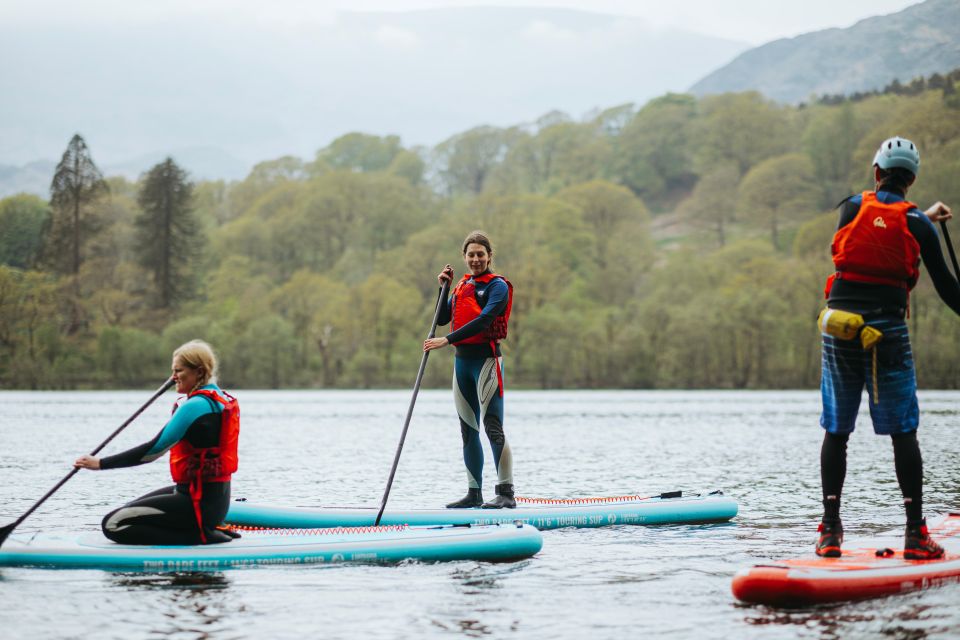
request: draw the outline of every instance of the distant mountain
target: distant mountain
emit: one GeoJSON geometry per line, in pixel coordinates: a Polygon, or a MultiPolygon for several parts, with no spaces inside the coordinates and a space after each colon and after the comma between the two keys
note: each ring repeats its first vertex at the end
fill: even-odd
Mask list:
{"type": "Polygon", "coordinates": [[[194,148],[176,149],[165,152],[157,151],[141,155],[126,161],[105,165],[102,170],[107,175],[120,175],[135,181],[140,175],[168,157],[172,157],[179,166],[187,171],[191,180],[212,180],[216,179],[237,180],[244,178],[249,172],[252,165],[221,149],[214,147],[192,147],[194,148]]]}
{"type": "MultiPolygon", "coordinates": [[[[573,10],[542,8],[471,7],[403,12],[341,13],[320,20],[304,2],[303,16],[284,16],[267,8],[259,14],[228,3],[210,7],[183,15],[157,10],[166,17],[141,23],[122,22],[109,11],[110,3],[93,3],[70,17],[52,14],[45,20],[27,25],[0,20],[0,61],[17,61],[0,67],[0,164],[20,166],[37,158],[57,160],[74,132],[83,134],[97,163],[106,169],[155,150],[161,155],[198,147],[224,150],[224,163],[211,162],[204,170],[185,164],[200,177],[230,177],[237,167],[226,155],[249,165],[288,154],[308,158],[336,138],[351,131],[400,136],[405,144],[431,145],[479,125],[509,126],[532,121],[555,109],[578,117],[598,107],[643,102],[669,91],[682,91],[707,72],[748,48],[746,43],[653,26],[641,19],[573,10]]],[[[146,168],[137,163],[123,170],[129,174],[146,168]]]]}
{"type": "MultiPolygon", "coordinates": [[[[244,178],[251,168],[249,164],[220,149],[207,147],[148,153],[125,161],[99,166],[105,176],[121,176],[134,181],[143,173],[169,156],[187,171],[191,180],[212,180],[216,179],[235,180],[244,178]]],[[[50,186],[57,162],[44,160],[39,160],[20,166],[0,165],[0,198],[20,193],[31,193],[45,198],[49,196],[50,186]]]]}
{"type": "Polygon", "coordinates": [[[880,89],[896,78],[905,84],[914,78],[949,71],[960,66],[960,0],[928,0],[894,14],[865,19],[846,29],[830,29],[772,42],[742,53],[730,63],[704,77],[689,89],[695,95],[756,90],[775,100],[790,103],[802,102],[824,94],[843,94],[880,89]]]}
{"type": "Polygon", "coordinates": [[[35,161],[22,166],[0,165],[0,198],[20,193],[29,193],[44,197],[49,196],[50,186],[56,165],[55,161],[35,161]]]}

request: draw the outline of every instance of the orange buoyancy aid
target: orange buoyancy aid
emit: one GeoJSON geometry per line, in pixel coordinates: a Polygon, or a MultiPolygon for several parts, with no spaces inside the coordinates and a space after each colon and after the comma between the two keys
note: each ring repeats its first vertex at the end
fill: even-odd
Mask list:
{"type": "Polygon", "coordinates": [[[200,505],[202,497],[202,483],[207,482],[227,482],[238,468],[238,445],[240,425],[240,414],[238,400],[224,391],[222,395],[211,389],[199,389],[190,393],[187,399],[200,395],[218,403],[222,406],[219,441],[216,447],[196,447],[183,438],[170,449],[170,470],[174,482],[179,484],[188,483],[202,542],[207,543],[203,527],[200,505]]]}
{"type": "MultiPolygon", "coordinates": [[[[453,293],[452,330],[455,331],[481,316],[482,309],[476,297],[477,283],[488,284],[495,279],[503,280],[507,284],[508,290],[507,304],[505,310],[497,316],[486,330],[460,341],[454,344],[481,344],[488,343],[491,347],[492,355],[496,360],[496,344],[507,336],[509,320],[512,308],[513,294],[513,284],[502,275],[487,273],[479,276],[464,275],[456,286],[453,293]]],[[[502,373],[499,362],[497,362],[497,372],[499,392],[503,396],[503,382],[502,373]]]]}
{"type": "Polygon", "coordinates": [[[854,219],[835,233],[831,249],[836,272],[828,277],[825,286],[825,297],[829,297],[830,290],[835,279],[839,279],[912,289],[919,278],[920,245],[908,229],[907,212],[917,207],[913,203],[906,201],[887,204],[879,201],[874,191],[865,191],[862,195],[862,203],[854,219]]]}
{"type": "Polygon", "coordinates": [[[453,293],[452,328],[453,332],[461,328],[481,315],[482,309],[476,297],[477,283],[488,284],[495,279],[501,279],[507,284],[509,293],[506,307],[503,313],[494,319],[491,325],[484,331],[456,343],[457,344],[480,344],[499,341],[507,336],[508,323],[512,308],[513,292],[513,287],[509,280],[499,274],[488,273],[478,276],[465,274],[455,288],[453,293]]]}

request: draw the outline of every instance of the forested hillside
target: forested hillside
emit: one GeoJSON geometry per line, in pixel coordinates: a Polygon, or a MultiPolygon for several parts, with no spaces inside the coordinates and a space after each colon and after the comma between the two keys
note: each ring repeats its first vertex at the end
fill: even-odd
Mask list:
{"type": "MultiPolygon", "coordinates": [[[[937,199],[960,207],[960,114],[952,75],[947,85],[910,95],[889,94],[805,107],[783,107],[752,92],[703,97],[669,94],[641,106],[614,107],[585,122],[550,113],[529,128],[476,127],[431,148],[404,148],[398,138],[351,133],[338,138],[308,161],[288,156],[259,164],[243,182],[190,182],[173,158],[162,162],[135,182],[101,176],[96,166],[96,140],[72,139],[56,173],[50,200],[23,195],[0,200],[0,377],[5,388],[117,388],[155,385],[167,374],[171,349],[191,337],[208,339],[222,355],[223,381],[229,387],[378,387],[411,385],[437,294],[435,274],[448,261],[461,273],[460,242],[471,229],[484,228],[494,240],[496,267],[515,283],[515,306],[505,350],[508,385],[541,388],[811,388],[819,382],[819,341],[814,321],[822,300],[837,201],[871,185],[869,165],[878,142],[896,133],[914,140],[922,150],[922,172],[910,198],[925,208],[937,199]]],[[[925,276],[913,294],[910,321],[922,387],[955,387],[960,379],[960,320],[943,306],[925,276]]],[[[451,349],[431,357],[426,384],[449,385],[451,349]]]]}

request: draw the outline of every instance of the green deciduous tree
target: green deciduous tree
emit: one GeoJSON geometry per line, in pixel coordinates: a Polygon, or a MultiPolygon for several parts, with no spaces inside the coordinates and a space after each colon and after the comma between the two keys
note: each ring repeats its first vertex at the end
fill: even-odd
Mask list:
{"type": "Polygon", "coordinates": [[[394,368],[397,353],[405,350],[400,343],[405,340],[415,343],[414,323],[416,316],[411,314],[411,310],[420,310],[423,306],[421,297],[416,289],[404,283],[398,282],[385,274],[372,274],[356,291],[356,317],[360,319],[359,330],[360,342],[373,348],[379,356],[381,379],[396,381],[398,372],[394,368]]]}
{"type": "Polygon", "coordinates": [[[352,320],[350,290],[345,284],[306,270],[300,270],[271,295],[271,307],[291,324],[298,343],[297,365],[303,371],[309,370],[313,354],[320,354],[323,387],[334,386],[346,360],[354,349],[355,336],[359,329],[352,320]]]}
{"type": "Polygon", "coordinates": [[[423,181],[426,168],[426,163],[418,152],[407,150],[401,150],[393,159],[387,168],[387,172],[404,179],[412,186],[419,186],[423,181]]]}
{"type": "Polygon", "coordinates": [[[317,162],[321,163],[333,168],[364,172],[381,171],[386,170],[403,150],[400,138],[394,135],[381,137],[357,132],[353,132],[339,137],[327,147],[317,152],[317,162]]]}
{"type": "Polygon", "coordinates": [[[599,177],[606,166],[611,149],[609,140],[595,123],[578,123],[562,119],[543,127],[533,136],[514,130],[508,133],[507,141],[510,148],[497,175],[498,183],[511,185],[514,192],[518,190],[548,193],[552,193],[566,186],[599,177]]]}
{"type": "Polygon", "coordinates": [[[694,124],[697,111],[697,102],[691,95],[668,94],[645,104],[625,126],[614,142],[611,173],[620,182],[645,199],[657,200],[673,189],[688,187],[694,181],[693,153],[694,149],[694,124]]]}
{"type": "Polygon", "coordinates": [[[837,107],[816,109],[806,127],[803,137],[804,149],[812,161],[814,180],[822,192],[818,203],[821,208],[828,208],[850,193],[850,177],[854,169],[854,153],[862,132],[858,131],[854,110],[851,104],[846,103],[837,107]]]}
{"type": "Polygon", "coordinates": [[[168,361],[169,352],[165,351],[161,342],[155,334],[134,328],[107,327],[98,335],[97,354],[97,364],[111,386],[123,388],[144,386],[164,377],[170,365],[168,361]]]}
{"type": "Polygon", "coordinates": [[[702,226],[712,230],[716,235],[718,247],[725,247],[729,225],[735,220],[737,190],[741,176],[736,165],[731,163],[717,165],[708,170],[698,181],[691,194],[679,207],[679,212],[698,226],[702,226]]]}
{"type": "Polygon", "coordinates": [[[738,190],[737,214],[744,219],[761,221],[770,231],[773,248],[780,249],[780,234],[782,227],[809,217],[817,211],[817,194],[811,190],[813,171],[810,159],[806,155],[793,153],[771,158],[760,163],[745,176],[738,190]]]}
{"type": "Polygon", "coordinates": [[[482,126],[457,135],[441,143],[435,150],[435,160],[442,190],[449,195],[468,194],[478,194],[482,192],[491,173],[504,156],[506,152],[505,136],[503,131],[494,127],[482,126]]]}
{"type": "Polygon", "coordinates": [[[695,143],[694,162],[698,174],[703,174],[716,165],[734,164],[742,176],[754,166],[765,159],[786,153],[796,146],[796,136],[786,108],[766,99],[756,92],[734,94],[723,94],[704,98],[700,104],[700,116],[692,134],[695,143]]]}
{"type": "Polygon", "coordinates": [[[33,266],[42,242],[42,232],[51,213],[46,202],[34,195],[20,194],[0,200],[0,263],[23,269],[33,266]]]}
{"type": "Polygon", "coordinates": [[[300,382],[294,365],[297,347],[291,324],[275,314],[267,314],[253,320],[239,337],[233,356],[234,367],[231,373],[240,385],[249,387],[277,389],[289,384],[300,382]]]}
{"type": "MultiPolygon", "coordinates": [[[[607,246],[621,225],[630,222],[646,225],[649,221],[649,214],[644,204],[627,189],[602,180],[594,180],[564,190],[557,195],[558,199],[576,206],[581,212],[584,220],[592,229],[596,247],[595,260],[602,269],[608,266],[607,246]]],[[[639,247],[647,253],[650,247],[639,247]]]]}
{"type": "Polygon", "coordinates": [[[0,265],[0,349],[4,355],[0,360],[0,377],[4,378],[8,387],[39,389],[51,376],[51,370],[58,355],[56,348],[61,330],[62,320],[58,306],[58,284],[50,274],[36,271],[23,271],[0,265]]]}

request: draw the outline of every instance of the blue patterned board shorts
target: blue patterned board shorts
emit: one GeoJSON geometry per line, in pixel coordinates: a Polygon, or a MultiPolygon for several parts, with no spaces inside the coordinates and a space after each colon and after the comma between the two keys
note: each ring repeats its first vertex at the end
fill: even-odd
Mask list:
{"type": "Polygon", "coordinates": [[[919,423],[919,410],[916,389],[916,376],[907,326],[903,319],[895,316],[884,316],[868,320],[866,324],[882,331],[884,337],[876,346],[876,376],[874,376],[874,350],[864,350],[858,340],[843,340],[822,333],[822,367],[821,390],[823,409],[820,421],[821,426],[830,433],[843,434],[853,433],[864,388],[868,391],[870,412],[875,434],[888,435],[917,431],[919,423]]]}

